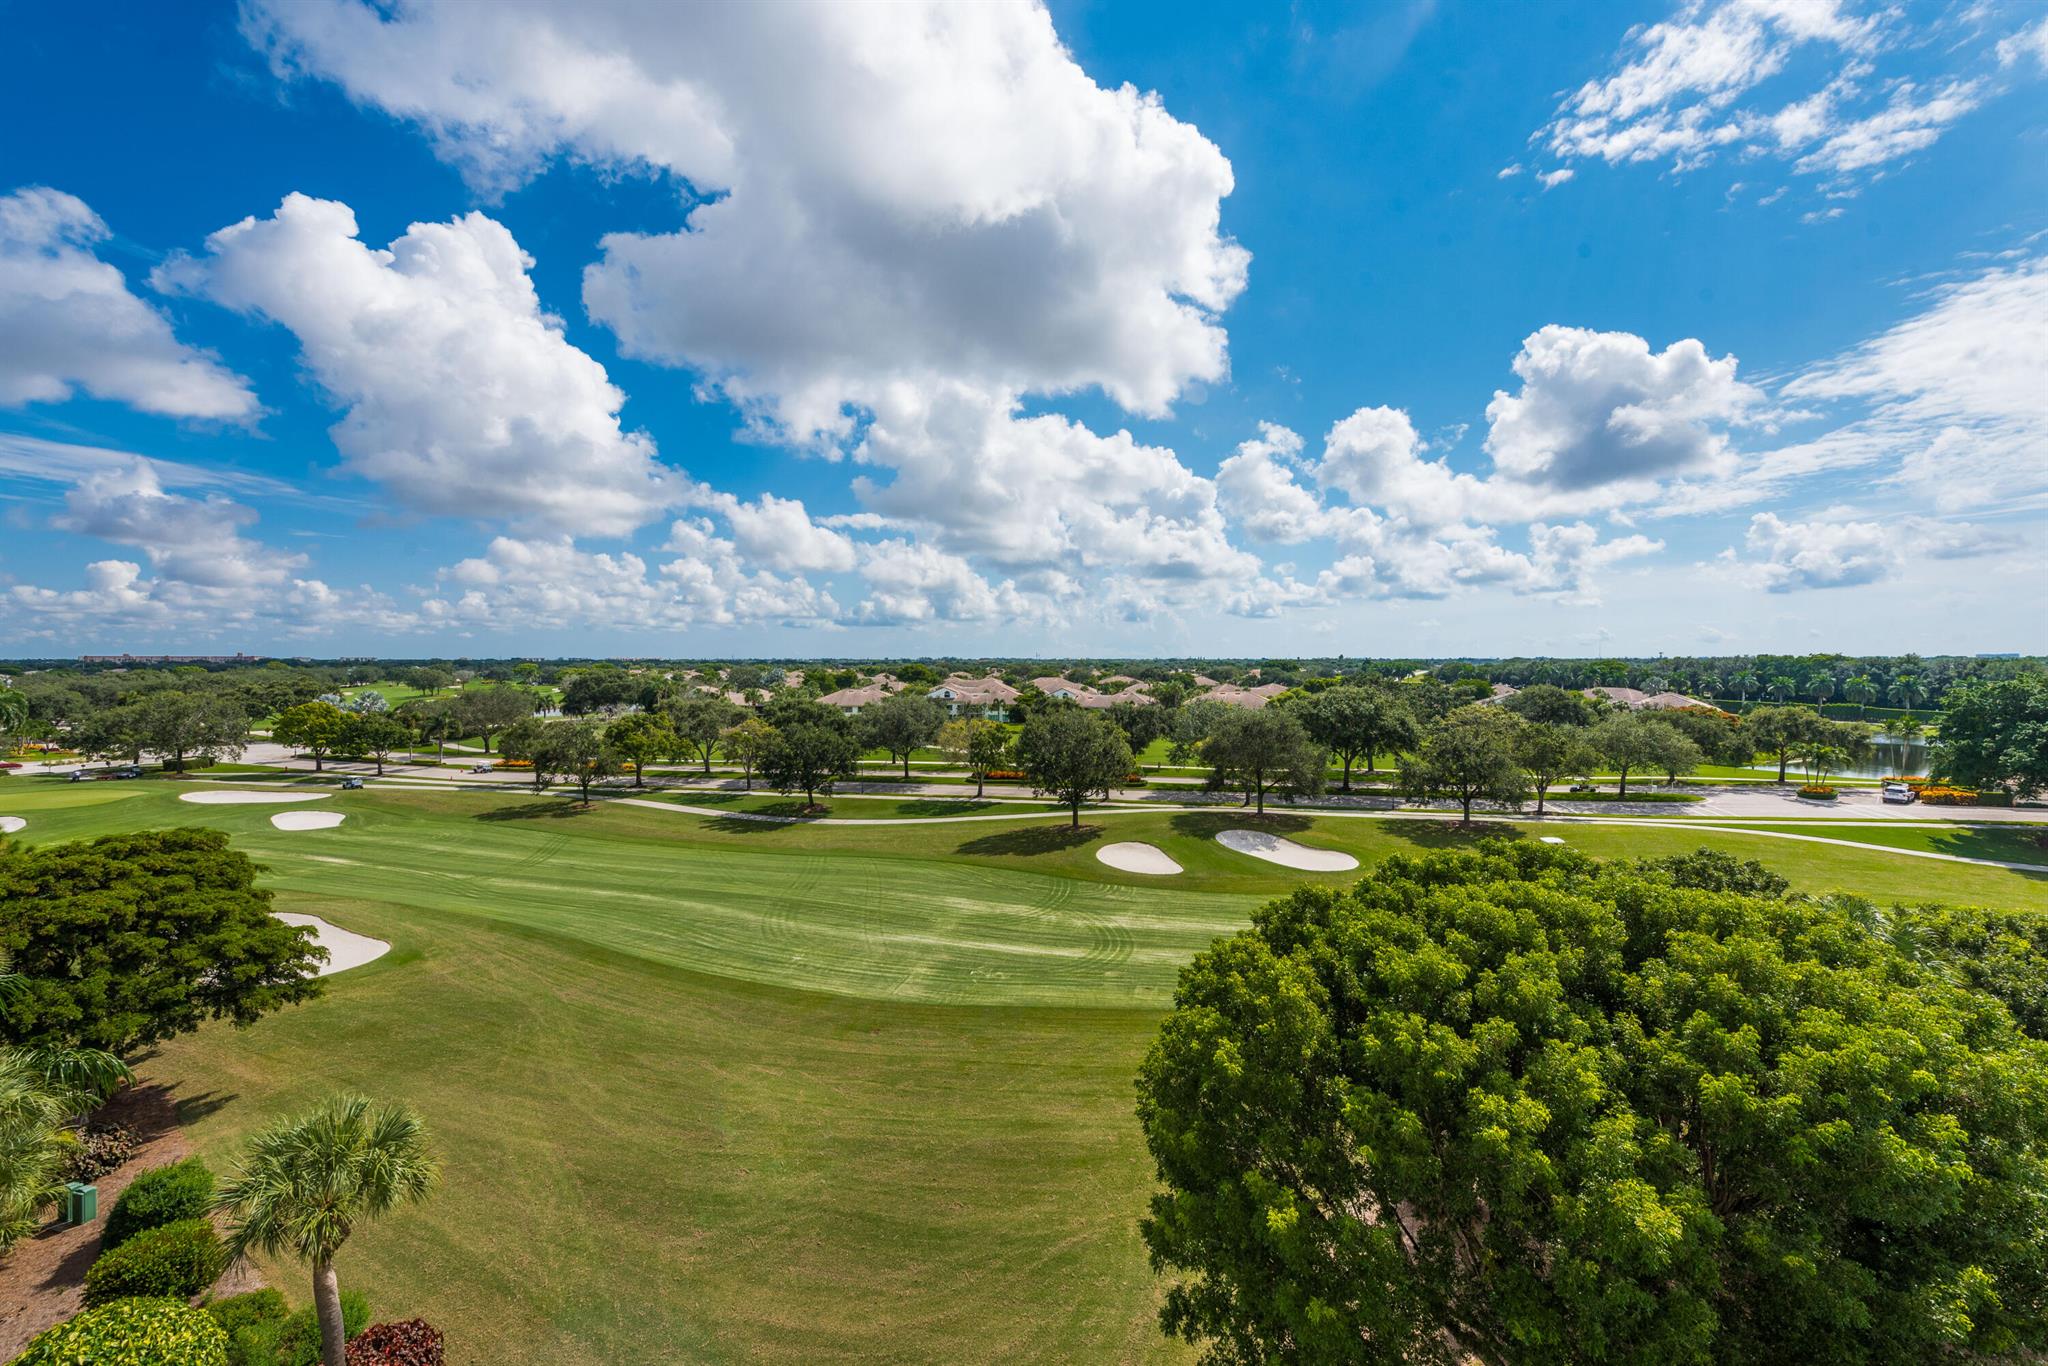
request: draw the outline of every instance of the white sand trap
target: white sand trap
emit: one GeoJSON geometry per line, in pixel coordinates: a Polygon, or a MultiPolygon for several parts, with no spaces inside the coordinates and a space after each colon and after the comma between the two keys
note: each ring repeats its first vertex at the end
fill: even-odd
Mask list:
{"type": "Polygon", "coordinates": [[[276,814],[269,819],[274,828],[287,831],[301,831],[333,828],[340,825],[345,818],[343,813],[330,811],[294,811],[276,814]]]}
{"type": "Polygon", "coordinates": [[[240,804],[274,804],[293,803],[325,799],[328,793],[299,793],[272,791],[221,790],[217,791],[196,791],[181,793],[180,800],[191,803],[231,805],[240,804]]]}
{"type": "MultiPolygon", "coordinates": [[[[1551,836],[1540,837],[1539,842],[1548,845],[1562,845],[1567,842],[1561,837],[1551,836]]],[[[274,821],[279,818],[273,818],[274,821]]]]}
{"type": "Polygon", "coordinates": [[[295,926],[311,926],[314,930],[317,943],[329,951],[329,960],[317,970],[317,976],[326,976],[364,965],[384,955],[390,948],[389,943],[339,928],[315,916],[293,913],[274,913],[279,920],[295,926]]]}
{"type": "Polygon", "coordinates": [[[1150,875],[1171,875],[1183,873],[1183,867],[1157,847],[1144,842],[1122,842],[1104,846],[1097,850],[1096,857],[1107,866],[1126,872],[1150,875]]]}
{"type": "Polygon", "coordinates": [[[15,833],[25,828],[26,822],[24,818],[13,816],[0,816],[0,834],[10,834],[15,833]]]}
{"type": "Polygon", "coordinates": [[[1219,832],[1215,839],[1231,850],[1297,870],[1325,872],[1345,871],[1357,868],[1360,862],[1354,856],[1338,851],[1306,847],[1285,838],[1259,831],[1238,829],[1219,832]]]}

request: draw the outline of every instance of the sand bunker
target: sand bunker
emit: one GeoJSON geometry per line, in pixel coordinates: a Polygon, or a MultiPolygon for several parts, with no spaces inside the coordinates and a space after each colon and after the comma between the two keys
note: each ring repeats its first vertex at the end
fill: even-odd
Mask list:
{"type": "Polygon", "coordinates": [[[1096,858],[1107,866],[1126,872],[1150,875],[1170,875],[1182,873],[1182,867],[1164,852],[1151,844],[1139,842],[1125,842],[1106,845],[1096,851],[1096,858]]]}
{"type": "Polygon", "coordinates": [[[1359,866],[1358,858],[1338,851],[1306,847],[1284,838],[1264,832],[1238,829],[1220,832],[1215,838],[1228,849],[1301,871],[1331,872],[1351,870],[1359,866]]]}
{"type": "Polygon", "coordinates": [[[12,834],[25,828],[26,822],[24,818],[12,816],[0,816],[0,834],[12,834]]]}
{"type": "Polygon", "coordinates": [[[328,811],[292,811],[271,816],[270,821],[275,828],[287,831],[297,831],[333,828],[340,825],[345,818],[343,813],[328,811]]]}
{"type": "Polygon", "coordinates": [[[324,799],[329,793],[301,793],[270,791],[222,790],[218,791],[197,791],[181,793],[180,800],[197,804],[269,804],[292,803],[324,799]]]}
{"type": "Polygon", "coordinates": [[[293,913],[275,913],[276,918],[290,925],[313,927],[318,944],[329,951],[329,960],[317,970],[317,976],[326,976],[364,965],[387,953],[391,947],[388,943],[339,928],[315,916],[293,913]]]}
{"type": "Polygon", "coordinates": [[[1539,842],[1549,845],[1562,845],[1567,842],[1561,837],[1551,836],[1540,837],[1539,842]]]}

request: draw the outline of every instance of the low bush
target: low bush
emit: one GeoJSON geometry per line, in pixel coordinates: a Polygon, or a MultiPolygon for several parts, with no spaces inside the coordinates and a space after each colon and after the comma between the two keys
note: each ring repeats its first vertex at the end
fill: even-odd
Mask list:
{"type": "MultiPolygon", "coordinates": [[[[274,1338],[274,1355],[263,1362],[265,1366],[274,1361],[276,1366],[321,1366],[321,1342],[316,1310],[309,1305],[293,1313],[278,1326],[274,1338]]],[[[345,1290],[340,1295],[345,1338],[352,1339],[364,1331],[370,1316],[367,1301],[360,1292],[345,1290]]]]}
{"type": "Polygon", "coordinates": [[[1921,801],[1931,805],[1958,806],[1979,804],[1980,794],[1976,790],[1952,787],[1938,784],[1926,784],[1917,789],[1921,801]]]}
{"type": "Polygon", "coordinates": [[[122,1192],[108,1216],[103,1233],[103,1250],[113,1250],[141,1232],[182,1220],[195,1219],[208,1213],[214,1192],[214,1175],[202,1162],[195,1158],[143,1172],[122,1192]]]}
{"type": "Polygon", "coordinates": [[[201,1217],[166,1224],[137,1234],[114,1249],[103,1253],[85,1274],[84,1303],[89,1307],[132,1296],[157,1296],[186,1300],[213,1284],[225,1266],[225,1252],[211,1222],[201,1217]]]}
{"type": "Polygon", "coordinates": [[[127,1298],[89,1309],[37,1336],[12,1366],[183,1366],[229,1366],[226,1334],[207,1312],[164,1298],[127,1298]]]}
{"type": "Polygon", "coordinates": [[[349,1366],[443,1366],[445,1356],[442,1333],[421,1318],[372,1326],[348,1344],[346,1360],[349,1366]]]}
{"type": "Polygon", "coordinates": [[[1831,786],[1819,784],[1805,784],[1798,789],[1798,796],[1804,799],[1830,801],[1835,800],[1838,796],[1837,789],[1831,786]]]}
{"type": "Polygon", "coordinates": [[[87,1125],[78,1136],[78,1143],[67,1159],[65,1180],[91,1184],[126,1164],[136,1144],[133,1134],[122,1126],[111,1124],[87,1125]]]}
{"type": "Polygon", "coordinates": [[[239,1331],[253,1327],[280,1322],[286,1318],[290,1311],[281,1293],[274,1288],[265,1288],[218,1300],[207,1306],[207,1311],[231,1338],[239,1331]]]}

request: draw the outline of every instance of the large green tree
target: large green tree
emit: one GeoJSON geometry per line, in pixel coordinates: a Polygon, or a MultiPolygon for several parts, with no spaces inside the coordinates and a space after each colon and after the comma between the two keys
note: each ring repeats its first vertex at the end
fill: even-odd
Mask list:
{"type": "Polygon", "coordinates": [[[920,692],[906,690],[891,695],[863,709],[858,719],[863,736],[870,747],[882,749],[893,759],[901,761],[903,778],[909,779],[909,759],[916,750],[930,746],[947,720],[944,706],[920,692]]]}
{"type": "Polygon", "coordinates": [[[483,752],[490,752],[492,737],[535,712],[535,695],[517,686],[500,685],[480,688],[466,688],[457,703],[457,713],[467,731],[480,736],[483,752]]]}
{"type": "Polygon", "coordinates": [[[407,721],[390,712],[363,712],[348,717],[337,747],[343,754],[373,759],[378,777],[383,776],[385,763],[396,752],[409,748],[417,737],[414,729],[407,721]]]}
{"type": "Polygon", "coordinates": [[[657,713],[640,712],[621,717],[611,722],[605,729],[605,742],[632,763],[634,771],[634,787],[644,787],[644,775],[647,764],[657,757],[675,752],[678,739],[663,717],[657,713]]]}
{"type": "Polygon", "coordinates": [[[1009,730],[999,723],[985,718],[964,718],[948,722],[941,730],[935,745],[955,762],[960,764],[976,779],[976,798],[984,797],[987,775],[1010,761],[1012,739],[1009,730]]]}
{"type": "Polygon", "coordinates": [[[271,893],[255,885],[256,866],[217,830],[188,828],[120,835],[33,848],[0,847],[0,950],[9,953],[24,984],[0,1023],[0,1041],[104,1049],[120,1054],[194,1029],[211,1018],[247,1025],[269,1011],[318,995],[321,983],[309,975],[326,954],[313,944],[310,931],[287,925],[270,914],[271,893]]]}
{"type": "Polygon", "coordinates": [[[1350,792],[1353,764],[1363,758],[1370,774],[1380,753],[1397,753],[1412,747],[1419,738],[1417,722],[1401,697],[1389,686],[1345,684],[1312,693],[1292,708],[1312,739],[1338,758],[1343,768],[1342,791],[1350,792]]]}
{"type": "Polygon", "coordinates": [[[680,753],[685,757],[701,760],[703,774],[710,775],[712,763],[725,732],[747,715],[744,710],[718,694],[692,691],[673,698],[664,704],[665,720],[677,739],[680,753]]]}
{"type": "Polygon", "coordinates": [[[1811,741],[1823,725],[1821,716],[1811,709],[1794,706],[1768,706],[1755,709],[1742,718],[1742,732],[1755,752],[1775,759],[1778,765],[1777,781],[1784,784],[1789,765],[1805,745],[1811,741]]]}
{"type": "Polygon", "coordinates": [[[136,729],[143,748],[158,755],[169,769],[182,770],[187,758],[200,758],[209,763],[241,755],[249,740],[250,721],[240,704],[225,698],[202,693],[158,692],[144,699],[137,708],[136,729]]]}
{"type": "Polygon", "coordinates": [[[2017,799],[2033,798],[2048,789],[2048,677],[2036,674],[2001,681],[1966,684],[1950,690],[1945,698],[1932,768],[1942,779],[1969,787],[2010,791],[2017,799]]]}
{"type": "Polygon", "coordinates": [[[1575,727],[1544,722],[1526,722],[1514,734],[1512,748],[1515,762],[1527,777],[1537,797],[1536,815],[1544,815],[1549,788],[1568,776],[1587,773],[1598,764],[1598,754],[1586,740],[1584,732],[1575,727]]]}
{"type": "Polygon", "coordinates": [[[760,760],[761,775],[770,786],[784,793],[804,792],[807,807],[816,807],[819,793],[829,794],[837,781],[855,771],[861,747],[847,718],[814,703],[802,703],[779,710],[774,741],[768,744],[760,760]]]}
{"type": "Polygon", "coordinates": [[[1402,767],[1402,790],[1408,796],[1426,799],[1448,799],[1460,802],[1465,824],[1471,821],[1473,804],[1477,799],[1517,808],[1527,797],[1528,783],[1516,755],[1516,739],[1523,722],[1495,706],[1472,704],[1453,711],[1426,732],[1416,755],[1402,767]]]}
{"type": "Polygon", "coordinates": [[[272,728],[272,740],[290,749],[310,754],[315,759],[316,773],[324,767],[324,758],[338,747],[347,733],[350,715],[330,703],[316,700],[291,707],[278,716],[272,728]]]}
{"type": "Polygon", "coordinates": [[[1389,859],[1349,892],[1307,887],[1258,911],[1252,927],[1195,959],[1140,1074],[1140,1117],[1162,1184],[1142,1233],[1170,1282],[1162,1322],[1218,1362],[1504,1363],[1908,1363],[2034,1359],[2048,1340],[2048,1053],[1999,1002],[1956,979],[1972,948],[1918,935],[1911,955],[1887,939],[1887,918],[1854,899],[1787,899],[1685,885],[1685,869],[1626,868],[1540,845],[1490,842],[1476,851],[1389,859]]]}
{"type": "Polygon", "coordinates": [[[1089,800],[1103,798],[1131,772],[1133,757],[1122,731],[1101,713],[1072,707],[1047,707],[1027,720],[1015,744],[1018,762],[1037,794],[1051,797],[1069,807],[1072,827],[1078,828],[1080,807],[1089,800]]]}
{"type": "Polygon", "coordinates": [[[1329,752],[1312,738],[1293,708],[1270,706],[1258,709],[1234,708],[1219,718],[1201,747],[1202,760],[1210,766],[1213,784],[1237,789],[1262,815],[1266,796],[1274,790],[1310,796],[1322,791],[1329,752]]]}

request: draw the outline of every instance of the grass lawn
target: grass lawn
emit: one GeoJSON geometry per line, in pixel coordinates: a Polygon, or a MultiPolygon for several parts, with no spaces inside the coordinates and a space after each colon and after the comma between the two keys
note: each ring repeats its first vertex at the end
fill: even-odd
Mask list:
{"type": "MultiPolygon", "coordinates": [[[[927,814],[1006,814],[1031,808],[911,798],[835,799],[834,815],[889,819],[884,825],[780,824],[501,792],[335,791],[316,806],[348,815],[337,829],[286,834],[268,824],[277,807],[181,804],[176,783],[80,785],[0,779],[0,812],[28,819],[20,838],[38,842],[178,823],[218,826],[265,866],[280,905],[392,941],[391,955],[332,980],[326,998],[242,1029],[211,1028],[161,1047],[141,1070],[176,1090],[193,1143],[217,1163],[254,1127],[336,1088],[411,1100],[429,1115],[447,1162],[446,1188],[431,1204],[358,1233],[342,1258],[343,1282],[366,1290],[380,1318],[420,1313],[449,1329],[454,1363],[1187,1360],[1154,1326],[1159,1295],[1134,1227],[1150,1188],[1130,1084],[1183,962],[1267,897],[1303,880],[1342,884],[1357,875],[1300,875],[1223,850],[1215,832],[1253,824],[1372,860],[1472,839],[1446,822],[1236,812],[1089,811],[1078,833],[1057,817],[917,824],[927,814]],[[1147,880],[1106,869],[1093,852],[1111,839],[1156,842],[1189,871],[1147,880]]],[[[1867,830],[1868,849],[1801,843],[1742,828],[1520,823],[1490,829],[1555,834],[1597,856],[1657,855],[1710,844],[1765,861],[1805,888],[2048,908],[2048,878],[1902,857],[1877,839],[1976,837],[1977,832],[1867,830]]],[[[718,797],[728,812],[771,811],[788,800],[770,792],[718,797]]],[[[274,1267],[275,1283],[303,1303],[306,1276],[274,1267]]]]}

